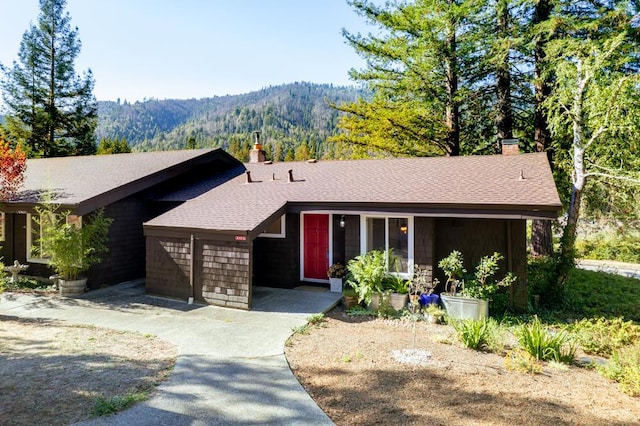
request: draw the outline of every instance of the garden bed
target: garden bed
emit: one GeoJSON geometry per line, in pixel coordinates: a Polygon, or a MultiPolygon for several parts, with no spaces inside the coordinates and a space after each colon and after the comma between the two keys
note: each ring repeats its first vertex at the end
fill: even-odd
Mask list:
{"type": "Polygon", "coordinates": [[[452,327],[418,323],[416,347],[429,353],[426,361],[412,364],[398,361],[393,351],[413,349],[412,323],[406,321],[386,320],[370,317],[351,318],[337,308],[327,314],[327,321],[320,326],[309,327],[309,334],[297,334],[287,343],[286,354],[293,372],[317,403],[338,425],[359,424],[512,425],[517,418],[517,423],[547,425],[572,424],[635,424],[640,417],[640,399],[631,397],[621,392],[617,384],[606,379],[590,368],[571,366],[561,369],[545,363],[541,374],[528,374],[506,369],[504,354],[478,352],[462,347],[456,338],[452,327]]]}

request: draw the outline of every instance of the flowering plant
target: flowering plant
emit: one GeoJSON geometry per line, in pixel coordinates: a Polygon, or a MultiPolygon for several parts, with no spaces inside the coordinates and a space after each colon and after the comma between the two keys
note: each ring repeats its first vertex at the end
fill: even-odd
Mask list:
{"type": "Polygon", "coordinates": [[[329,268],[327,272],[327,276],[330,278],[342,278],[344,277],[346,273],[344,265],[340,263],[335,263],[337,264],[334,264],[329,268]]]}

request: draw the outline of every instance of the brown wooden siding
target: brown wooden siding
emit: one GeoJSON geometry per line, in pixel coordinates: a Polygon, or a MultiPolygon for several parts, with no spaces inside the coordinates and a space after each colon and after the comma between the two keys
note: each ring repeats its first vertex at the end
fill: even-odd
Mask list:
{"type": "Polygon", "coordinates": [[[502,276],[509,270],[519,278],[518,282],[512,289],[512,303],[516,309],[524,309],[527,303],[526,296],[526,255],[525,220],[491,219],[443,219],[435,219],[435,275],[441,283],[438,289],[442,291],[445,280],[443,272],[437,267],[437,263],[452,251],[457,250],[463,254],[466,268],[468,272],[473,272],[481,257],[498,252],[505,258],[497,275],[502,276]]]}
{"type": "Polygon", "coordinates": [[[434,227],[435,229],[435,219],[431,218],[415,217],[414,222],[414,263],[426,272],[429,278],[432,279],[435,259],[434,258],[435,250],[434,246],[435,242],[434,227]]]}
{"type": "Polygon", "coordinates": [[[191,297],[190,276],[190,240],[186,238],[154,237],[146,237],[146,289],[147,293],[182,299],[186,300],[191,297]]]}
{"type": "Polygon", "coordinates": [[[249,309],[251,301],[251,245],[243,243],[209,240],[196,240],[195,247],[194,284],[196,288],[196,299],[212,305],[244,309],[249,309]]]}
{"type": "Polygon", "coordinates": [[[140,195],[134,195],[114,203],[105,208],[105,216],[111,218],[113,222],[109,229],[109,252],[103,259],[101,263],[92,267],[89,272],[88,286],[93,289],[138,278],[143,278],[145,273],[145,242],[142,223],[151,218],[147,211],[146,202],[140,195]]]}
{"type": "Polygon", "coordinates": [[[344,251],[345,255],[345,263],[352,259],[361,254],[360,249],[360,215],[345,215],[345,247],[344,251]]]}
{"type": "Polygon", "coordinates": [[[5,264],[9,264],[13,262],[13,260],[19,260],[22,264],[22,260],[14,256],[13,247],[13,237],[14,233],[13,229],[14,223],[14,214],[10,213],[5,213],[4,218],[4,240],[0,242],[0,261],[5,264]]]}
{"type": "Polygon", "coordinates": [[[147,268],[146,289],[147,293],[186,300],[191,296],[197,301],[218,306],[249,309],[251,300],[251,245],[244,243],[206,239],[194,239],[193,256],[193,290],[191,286],[191,239],[189,234],[181,238],[156,236],[147,236],[147,268]]]}
{"type": "Polygon", "coordinates": [[[288,213],[286,217],[286,231],[285,238],[274,238],[258,237],[253,242],[253,281],[255,285],[268,287],[287,288],[293,288],[299,285],[300,269],[299,261],[300,255],[300,214],[288,213]]]}

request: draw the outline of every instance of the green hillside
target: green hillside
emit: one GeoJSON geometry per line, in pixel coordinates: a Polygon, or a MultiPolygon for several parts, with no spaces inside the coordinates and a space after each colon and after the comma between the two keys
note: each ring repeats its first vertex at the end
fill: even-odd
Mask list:
{"type": "Polygon", "coordinates": [[[253,131],[261,131],[268,157],[277,161],[315,157],[331,156],[331,146],[326,144],[326,137],[336,133],[340,113],[330,107],[328,103],[339,103],[356,99],[363,94],[359,89],[307,83],[294,83],[264,89],[248,94],[184,100],[149,100],[133,103],[99,102],[98,138],[125,138],[134,149],[139,151],[177,149],[188,147],[222,147],[240,159],[246,160],[251,144],[253,131]]]}

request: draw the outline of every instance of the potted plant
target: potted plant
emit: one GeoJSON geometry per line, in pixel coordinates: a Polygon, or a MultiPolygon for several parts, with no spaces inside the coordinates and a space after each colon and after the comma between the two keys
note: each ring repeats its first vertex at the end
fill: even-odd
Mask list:
{"type": "Polygon", "coordinates": [[[335,263],[328,269],[327,273],[330,283],[330,292],[342,292],[342,282],[344,277],[346,273],[344,265],[340,263],[335,263]]]}
{"type": "Polygon", "coordinates": [[[372,309],[377,309],[377,305],[374,300],[376,298],[379,304],[379,295],[384,290],[383,285],[383,281],[386,275],[386,252],[378,250],[373,250],[350,260],[347,264],[346,285],[354,290],[358,297],[358,302],[364,302],[372,309]]]}
{"type": "Polygon", "coordinates": [[[49,259],[49,265],[57,274],[53,277],[58,280],[60,295],[69,296],[82,294],[85,290],[87,279],[81,275],[87,271],[89,267],[101,261],[103,255],[108,252],[108,229],[113,220],[104,216],[104,210],[100,209],[90,215],[81,223],[69,223],[68,218],[68,212],[56,212],[58,206],[46,205],[35,209],[39,213],[40,237],[34,251],[40,257],[49,259]]]}
{"type": "Polygon", "coordinates": [[[391,292],[389,296],[389,303],[394,310],[399,311],[405,308],[409,300],[409,289],[410,281],[404,279],[398,275],[390,275],[385,280],[384,288],[391,292]]]}
{"type": "Polygon", "coordinates": [[[438,266],[445,272],[447,280],[444,291],[440,296],[447,313],[450,317],[458,319],[472,319],[476,320],[488,317],[489,303],[491,297],[499,287],[505,287],[510,285],[515,281],[515,277],[509,272],[501,281],[490,280],[499,269],[498,262],[504,258],[495,251],[492,256],[483,256],[475,269],[475,273],[465,281],[462,277],[464,273],[462,253],[454,250],[450,255],[441,261],[438,266]]]}

